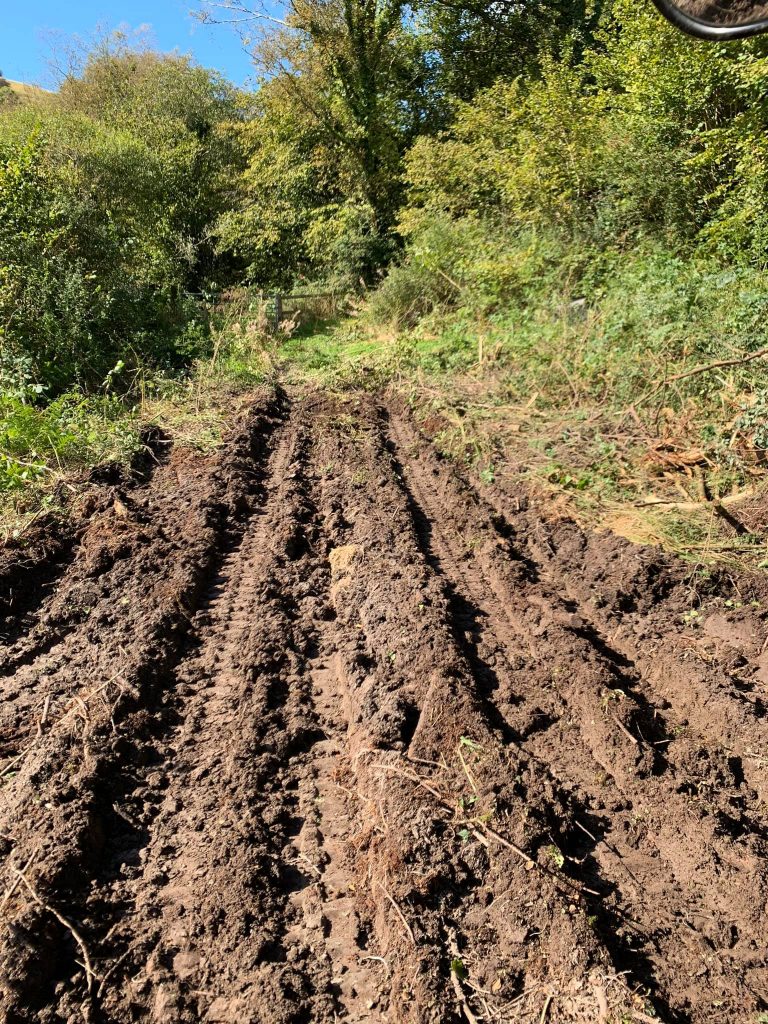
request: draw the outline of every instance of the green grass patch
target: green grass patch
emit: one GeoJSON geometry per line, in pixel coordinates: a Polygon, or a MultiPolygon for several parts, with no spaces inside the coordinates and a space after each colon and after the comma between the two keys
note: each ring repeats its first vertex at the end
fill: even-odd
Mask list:
{"type": "Polygon", "coordinates": [[[0,494],[19,491],[29,486],[42,484],[50,477],[59,477],[83,467],[109,459],[125,460],[136,450],[138,434],[136,415],[114,396],[89,396],[72,391],[41,408],[16,397],[0,394],[0,494]]]}
{"type": "Polygon", "coordinates": [[[299,381],[304,379],[322,383],[332,383],[339,374],[355,377],[357,373],[364,374],[367,368],[380,362],[385,355],[386,344],[383,340],[359,329],[353,320],[333,320],[307,331],[299,331],[279,342],[275,351],[276,359],[285,365],[289,378],[299,381]]]}
{"type": "Polygon", "coordinates": [[[140,446],[141,422],[135,411],[115,396],[90,396],[76,392],[66,393],[44,407],[35,405],[16,394],[0,392],[0,526],[6,533],[23,527],[25,521],[42,509],[54,507],[60,485],[95,464],[107,461],[127,462],[140,446]]]}
{"type": "Polygon", "coordinates": [[[122,390],[97,393],[74,389],[46,403],[44,389],[22,377],[16,365],[0,377],[0,530],[18,529],[42,508],[51,506],[62,484],[67,485],[95,465],[109,461],[128,463],[141,446],[142,431],[155,424],[170,434],[175,444],[210,451],[219,445],[238,404],[250,391],[274,378],[273,342],[252,325],[231,317],[222,317],[211,356],[193,363],[188,372],[175,374],[144,370],[133,373],[129,381],[119,378],[105,382],[108,387],[122,390]]]}

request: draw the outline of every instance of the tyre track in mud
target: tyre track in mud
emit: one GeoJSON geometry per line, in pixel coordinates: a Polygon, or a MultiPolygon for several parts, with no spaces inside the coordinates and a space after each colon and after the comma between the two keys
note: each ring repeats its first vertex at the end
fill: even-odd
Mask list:
{"type": "MultiPolygon", "coordinates": [[[[177,669],[176,713],[181,719],[163,752],[164,798],[141,856],[142,870],[130,883],[133,907],[127,953],[115,950],[115,963],[132,965],[133,1005],[158,1020],[221,1021],[305,1021],[336,1018],[366,1021],[377,1001],[377,988],[367,982],[344,857],[348,816],[335,777],[343,750],[336,713],[333,669],[326,666],[324,650],[333,661],[333,635],[321,599],[323,569],[314,550],[320,542],[310,492],[311,427],[291,419],[272,456],[265,506],[225,562],[210,598],[195,620],[196,647],[177,669]]],[[[113,995],[104,1000],[104,1012],[114,1021],[124,1020],[132,1004],[113,995]]],[[[119,978],[113,978],[112,993],[120,992],[119,978]]]]}
{"type": "MultiPolygon", "coordinates": [[[[64,908],[91,949],[93,980],[86,998],[76,950],[61,933],[74,983],[59,982],[51,999],[56,1020],[295,1021],[379,1018],[380,984],[368,980],[365,930],[354,907],[352,875],[344,863],[349,819],[345,789],[338,782],[344,750],[333,667],[333,615],[322,599],[326,569],[311,496],[311,431],[305,417],[285,414],[266,473],[262,504],[231,545],[191,618],[187,637],[160,696],[158,708],[139,721],[139,737],[128,757],[123,779],[107,778],[114,814],[82,898],[70,895],[64,908]]],[[[17,1010],[28,1009],[30,971],[13,1000],[17,1010]]]]}
{"type": "MultiPolygon", "coordinates": [[[[106,935],[114,942],[107,966],[113,980],[99,1007],[108,1019],[119,1021],[138,1011],[162,1019],[202,1020],[212,1006],[213,1019],[230,1019],[225,979],[208,979],[206,959],[212,943],[219,944],[229,956],[237,948],[227,930],[228,897],[238,901],[243,920],[255,920],[263,910],[252,904],[253,894],[241,885],[270,868],[242,851],[254,839],[249,821],[253,808],[234,780],[255,741],[244,719],[241,702],[249,700],[251,683],[239,657],[250,642],[251,615],[276,613],[259,607],[270,551],[275,505],[291,500],[286,487],[289,466],[299,457],[300,440],[288,421],[276,438],[267,473],[263,505],[250,519],[241,537],[227,554],[193,618],[188,650],[174,669],[174,681],[157,727],[163,739],[127,802],[150,809],[134,869],[118,893],[92,891],[91,900],[103,922],[102,947],[106,935]]],[[[244,990],[257,982],[241,978],[244,990]]]]}
{"type": "Polygon", "coordinates": [[[759,824],[761,802],[738,792],[739,775],[725,759],[707,768],[717,773],[724,804],[707,820],[689,794],[698,794],[696,775],[690,776],[690,763],[671,764],[671,729],[640,674],[623,654],[612,649],[571,600],[564,600],[541,583],[536,563],[514,550],[472,497],[464,501],[457,521],[446,498],[446,475],[432,452],[425,453],[423,466],[418,456],[419,438],[407,421],[394,415],[390,431],[425,551],[446,578],[459,629],[479,657],[503,666],[492,671],[488,697],[493,700],[493,715],[505,734],[539,762],[582,808],[582,823],[575,819],[558,839],[570,867],[595,871],[590,884],[612,895],[610,910],[597,913],[618,967],[651,985],[667,1019],[685,1019],[696,1004],[708,1000],[725,1018],[749,1005],[759,1009],[766,996],[763,917],[766,903],[765,830],[759,824]],[[573,686],[573,668],[553,666],[554,698],[541,713],[541,678],[530,686],[531,660],[545,664],[555,650],[587,669],[584,680],[573,686]],[[698,962],[689,992],[674,967],[675,988],[658,985],[659,976],[674,965],[681,949],[698,962]],[[475,530],[486,539],[468,558],[466,531],[475,530]],[[505,695],[511,704],[505,722],[498,722],[505,695]],[[531,618],[529,609],[538,607],[544,614],[531,618]],[[672,786],[663,782],[668,772],[675,776],[672,786]],[[664,906],[673,894],[674,914],[664,906]],[[506,582],[502,574],[514,567],[506,582]]]}
{"type": "Polygon", "coordinates": [[[75,544],[74,530],[67,524],[61,523],[50,515],[26,531],[23,538],[14,538],[0,553],[0,644],[7,649],[22,635],[29,632],[37,620],[37,614],[44,605],[50,590],[65,573],[74,558],[75,544]]]}
{"type": "MultiPolygon", "coordinates": [[[[544,555],[536,519],[489,508],[425,443],[406,414],[363,396],[276,396],[256,407],[219,457],[169,460],[144,487],[100,491],[69,562],[53,570],[58,589],[29,603],[30,617],[0,664],[0,685],[18,707],[12,740],[25,756],[0,791],[0,821],[5,867],[0,936],[0,1016],[7,1021],[322,1024],[346,1020],[387,1024],[658,1019],[671,1024],[740,1024],[768,1006],[764,929],[766,836],[763,804],[729,751],[704,743],[670,691],[661,691],[641,634],[653,614],[664,636],[663,596],[620,617],[613,605],[594,607],[595,579],[559,577],[557,547],[544,555]],[[90,953],[90,979],[74,933],[90,953]]],[[[695,692],[703,692],[721,669],[716,655],[695,692]]]]}
{"type": "MultiPolygon", "coordinates": [[[[9,611],[23,604],[24,613],[4,619],[11,622],[0,646],[0,684],[3,700],[0,710],[0,730],[7,757],[0,774],[14,766],[20,753],[38,735],[41,717],[56,718],[57,702],[71,703],[72,689],[57,687],[63,678],[74,676],[78,670],[89,673],[99,658],[102,624],[111,625],[111,613],[98,607],[116,585],[114,577],[120,577],[121,564],[130,568],[131,559],[150,538],[144,528],[150,521],[146,511],[166,499],[167,479],[162,473],[156,482],[154,470],[163,464],[154,459],[136,478],[119,466],[108,466],[91,474],[92,479],[78,500],[83,512],[81,523],[50,521],[48,528],[53,536],[49,544],[39,538],[40,526],[30,542],[31,553],[0,569],[7,601],[0,604],[9,611]],[[89,618],[95,609],[100,621],[89,618]]],[[[11,562],[12,551],[5,554],[5,562],[11,562]]]]}
{"type": "MultiPolygon", "coordinates": [[[[640,674],[659,705],[674,708],[682,727],[707,747],[721,751],[732,760],[733,770],[758,792],[763,802],[768,801],[768,764],[762,754],[765,746],[765,714],[768,701],[765,612],[757,616],[751,608],[731,614],[723,605],[724,600],[740,605],[738,589],[724,588],[729,597],[719,599],[719,608],[692,616],[693,625],[687,625],[689,613],[683,608],[674,619],[652,605],[649,609],[623,609],[603,600],[599,573],[562,574],[555,549],[543,549],[539,543],[531,549],[548,578],[563,576],[568,594],[584,608],[596,635],[610,638],[610,644],[622,658],[640,674]]],[[[628,579],[644,567],[620,548],[626,558],[628,579]]]]}
{"type": "MultiPolygon", "coordinates": [[[[159,702],[195,607],[217,563],[259,487],[259,460],[282,413],[280,396],[267,398],[241,419],[221,453],[212,458],[179,454],[146,490],[110,485],[96,491],[84,514],[70,568],[41,608],[43,618],[71,605],[88,608],[68,634],[66,656],[47,666],[47,674],[30,674],[24,699],[29,706],[43,707],[31,740],[22,738],[21,753],[4,775],[0,798],[3,930],[0,936],[0,1015],[13,1021],[61,1019],[54,1007],[83,996],[82,954],[63,921],[73,921],[92,877],[113,867],[105,862],[107,841],[127,825],[119,804],[147,753],[145,730],[150,709],[159,702]]],[[[3,698],[15,698],[15,677],[10,673],[2,683],[3,698]]],[[[73,1019],[83,1019],[79,1005],[73,1019]]]]}
{"type": "Polygon", "coordinates": [[[367,898],[378,944],[390,972],[393,1019],[423,1023],[461,1019],[528,1020],[557,1001],[558,1020],[594,1020],[602,1005],[618,1012],[644,1006],[614,974],[589,925],[581,887],[535,860],[548,842],[548,827],[535,803],[540,782],[518,756],[497,741],[487,704],[480,701],[472,660],[455,640],[455,623],[442,580],[424,559],[412,507],[385,447],[375,410],[356,403],[335,421],[340,426],[326,457],[330,468],[323,503],[327,527],[336,544],[335,579],[331,592],[346,639],[342,657],[346,667],[347,713],[358,790],[369,809],[358,843],[368,883],[367,898]],[[460,752],[465,741],[467,751],[482,751],[479,764],[468,768],[460,752]],[[450,965],[458,961],[472,966],[464,982],[453,976],[450,965]],[[506,833],[482,832],[490,814],[506,833]],[[478,823],[461,821],[474,804],[478,823]],[[471,770],[475,791],[466,792],[471,770]]]}
{"type": "Polygon", "coordinates": [[[681,730],[732,759],[733,770],[758,792],[764,802],[768,797],[768,764],[762,754],[765,743],[764,713],[768,704],[768,662],[765,588],[752,579],[737,582],[725,572],[696,586],[691,567],[651,548],[642,548],[616,536],[587,534],[571,522],[549,523],[523,510],[511,511],[512,501],[504,501],[494,492],[490,496],[498,523],[506,536],[511,536],[552,588],[559,587],[564,597],[577,606],[597,642],[612,650],[612,656],[639,675],[657,705],[673,709],[681,730]],[[741,588],[756,599],[752,604],[741,588]],[[692,600],[698,588],[702,596],[692,600]]]}

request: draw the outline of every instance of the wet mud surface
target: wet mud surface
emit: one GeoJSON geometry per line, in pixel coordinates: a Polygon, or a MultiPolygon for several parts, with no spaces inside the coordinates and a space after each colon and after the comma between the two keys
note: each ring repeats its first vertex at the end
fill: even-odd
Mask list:
{"type": "Polygon", "coordinates": [[[140,477],[109,470],[89,484],[69,525],[40,523],[21,544],[0,553],[0,1019],[11,1022],[253,1022],[258,1024],[659,1021],[675,1024],[747,1024],[768,1010],[766,924],[768,631],[764,598],[745,580],[692,580],[691,567],[617,539],[548,521],[519,498],[492,491],[481,496],[437,455],[403,408],[368,396],[277,394],[259,396],[215,456],[171,451],[140,477]]]}

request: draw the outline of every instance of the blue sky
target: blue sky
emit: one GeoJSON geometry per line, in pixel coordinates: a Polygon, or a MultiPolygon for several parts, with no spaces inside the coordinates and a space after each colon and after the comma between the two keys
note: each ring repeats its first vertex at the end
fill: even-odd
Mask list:
{"type": "Polygon", "coordinates": [[[189,16],[189,11],[195,5],[192,0],[67,0],[10,0],[4,7],[0,32],[0,70],[10,79],[45,85],[50,83],[47,61],[51,48],[51,35],[89,37],[100,26],[109,28],[150,25],[157,45],[163,50],[179,50],[184,53],[192,53],[201,64],[218,69],[237,84],[244,84],[251,72],[249,61],[236,34],[225,26],[202,26],[189,16]]]}

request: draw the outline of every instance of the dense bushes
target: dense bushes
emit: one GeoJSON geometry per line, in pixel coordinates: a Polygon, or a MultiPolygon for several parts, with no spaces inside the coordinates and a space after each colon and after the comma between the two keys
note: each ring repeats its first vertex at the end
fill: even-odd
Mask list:
{"type": "Polygon", "coordinates": [[[374,317],[411,324],[434,309],[470,303],[473,312],[491,313],[525,294],[534,302],[531,256],[556,240],[561,278],[596,287],[611,256],[651,240],[676,256],[765,265],[768,254],[768,113],[763,96],[768,69],[765,42],[704,47],[672,31],[650,8],[619,0],[600,12],[553,0],[523,24],[517,9],[444,11],[425,2],[411,16],[396,0],[365,10],[346,0],[347,21],[334,15],[320,21],[316,4],[296,12],[297,21],[261,40],[260,55],[273,69],[251,98],[183,58],[132,49],[120,40],[91,54],[55,95],[0,106],[0,325],[3,345],[51,395],[76,383],[97,387],[119,364],[125,373],[143,363],[181,365],[205,345],[206,324],[188,295],[245,279],[260,288],[285,287],[310,280],[349,290],[372,286],[393,260],[396,264],[371,305],[374,317]],[[498,40],[491,65],[470,59],[472,47],[498,40]],[[359,77],[374,60],[371,80],[359,77]]]}
{"type": "Polygon", "coordinates": [[[7,364],[13,356],[50,395],[76,384],[98,385],[120,363],[126,370],[144,363],[178,363],[198,347],[205,330],[196,306],[185,298],[185,291],[202,287],[219,269],[212,259],[211,231],[224,203],[223,175],[236,158],[233,147],[221,139],[226,119],[234,114],[234,97],[211,83],[207,109],[199,95],[209,76],[182,59],[119,53],[90,62],[81,80],[65,83],[60,95],[32,104],[10,106],[0,111],[0,340],[7,364]],[[97,96],[100,76],[108,82],[97,96]],[[120,95],[113,103],[110,90],[120,95]]]}
{"type": "Polygon", "coordinates": [[[247,158],[247,165],[232,185],[232,205],[218,222],[218,250],[245,264],[247,280],[262,288],[290,288],[296,280],[318,279],[337,288],[355,290],[373,268],[384,266],[391,254],[386,237],[378,225],[374,208],[367,198],[358,167],[345,149],[314,113],[305,109],[284,81],[276,80],[261,87],[256,99],[252,118],[238,128],[238,139],[247,158]]]}
{"type": "Polygon", "coordinates": [[[77,392],[65,393],[46,405],[35,403],[36,393],[25,395],[5,388],[0,394],[0,501],[4,492],[26,489],[31,484],[44,484],[47,478],[58,478],[66,471],[107,459],[120,459],[132,454],[139,446],[138,432],[126,413],[124,404],[114,396],[87,397],[77,392]]]}
{"type": "Polygon", "coordinates": [[[755,428],[766,407],[768,370],[762,360],[666,380],[721,359],[741,360],[768,345],[768,263],[766,153],[768,59],[765,41],[707,47],[676,34],[649,9],[618,0],[578,61],[541,61],[541,75],[500,82],[458,106],[450,130],[418,140],[404,159],[409,198],[399,218],[406,251],[369,302],[369,318],[399,330],[398,365],[437,371],[491,361],[505,399],[576,418],[581,414],[623,421],[628,409],[648,419],[651,433],[670,431],[703,451],[724,472],[737,460],[732,438],[755,428]]]}
{"type": "Polygon", "coordinates": [[[409,325],[433,310],[469,303],[474,313],[492,313],[524,295],[537,302],[531,258],[556,240],[561,277],[596,290],[606,261],[650,239],[676,256],[765,264],[768,253],[766,43],[702,46],[673,32],[650,8],[619,0],[599,12],[553,0],[525,25],[508,6],[487,21],[480,7],[450,14],[422,4],[412,19],[396,0],[364,11],[347,0],[349,20],[316,21],[311,3],[288,32],[280,28],[259,45],[274,71],[249,98],[186,59],[115,45],[95,51],[52,97],[0,107],[0,327],[3,345],[53,394],[76,382],[96,387],[117,367],[182,364],[205,343],[206,324],[186,295],[243,280],[262,288],[284,288],[309,280],[345,290],[372,286],[396,263],[371,306],[375,318],[409,325]],[[498,38],[492,66],[469,60],[467,44],[498,38]],[[358,13],[373,34],[367,42],[352,32],[358,13]],[[359,79],[371,59],[378,69],[369,82],[359,79]]]}
{"type": "MultiPolygon", "coordinates": [[[[541,75],[497,83],[458,108],[450,131],[417,140],[404,160],[409,199],[400,216],[407,250],[370,302],[370,314],[377,322],[411,328],[426,316],[431,332],[450,333],[452,321],[463,322],[466,336],[487,335],[527,380],[538,379],[540,367],[555,362],[562,370],[547,371],[547,393],[572,394],[568,374],[584,388],[623,399],[642,387],[643,376],[687,360],[746,354],[768,341],[762,315],[768,294],[768,261],[766,153],[768,59],[765,41],[706,47],[676,33],[649,8],[618,0],[579,60],[541,61],[541,75]]],[[[690,388],[683,384],[669,400],[682,402],[690,388]]],[[[739,377],[746,390],[756,368],[739,377]]],[[[707,378],[692,382],[701,391],[711,386],[707,378]]]]}
{"type": "Polygon", "coordinates": [[[698,48],[634,7],[620,29],[614,25],[603,33],[604,48],[587,53],[579,66],[545,63],[543,78],[534,82],[499,82],[470,104],[460,105],[452,131],[439,138],[423,138],[416,143],[405,162],[411,198],[403,220],[406,231],[437,211],[463,215],[490,216],[519,224],[559,224],[576,236],[601,244],[664,232],[674,242],[692,239],[764,261],[763,221],[768,204],[765,198],[763,156],[768,115],[762,95],[768,75],[768,64],[756,49],[698,48]]]}
{"type": "Polygon", "coordinates": [[[412,239],[407,259],[391,273],[370,304],[369,317],[400,328],[383,336],[377,327],[362,334],[379,339],[379,350],[369,345],[362,360],[372,381],[428,379],[420,394],[441,409],[455,426],[455,451],[473,459],[475,440],[488,460],[489,444],[500,461],[499,445],[524,423],[512,461],[559,486],[589,488],[598,480],[603,497],[632,499],[655,488],[663,474],[679,472],[692,500],[701,500],[694,472],[711,495],[724,496],[749,485],[764,466],[768,442],[768,360],[749,358],[767,346],[768,272],[744,262],[726,267],[720,255],[672,250],[666,239],[648,237],[626,247],[590,249],[561,228],[503,228],[476,220],[443,221],[440,233],[424,226],[412,239]],[[451,276],[457,287],[447,287],[443,274],[451,276]],[[455,372],[468,375],[457,386],[455,372]],[[624,484],[606,488],[606,479],[624,484]]]}

